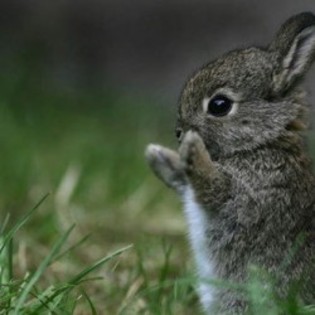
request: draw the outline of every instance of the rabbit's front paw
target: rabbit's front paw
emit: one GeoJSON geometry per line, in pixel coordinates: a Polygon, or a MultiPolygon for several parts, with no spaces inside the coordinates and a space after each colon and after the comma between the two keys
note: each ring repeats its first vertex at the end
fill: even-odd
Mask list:
{"type": "Polygon", "coordinates": [[[180,192],[182,187],[186,185],[186,176],[184,171],[182,165],[180,158],[177,152],[162,146],[154,144],[150,144],[146,150],[146,157],[152,169],[158,178],[159,178],[168,186],[180,192]]]}
{"type": "Polygon", "coordinates": [[[180,146],[179,151],[180,157],[187,175],[198,174],[204,174],[202,173],[208,174],[213,168],[213,164],[210,157],[208,152],[202,139],[197,132],[188,131],[185,136],[180,146]]]}

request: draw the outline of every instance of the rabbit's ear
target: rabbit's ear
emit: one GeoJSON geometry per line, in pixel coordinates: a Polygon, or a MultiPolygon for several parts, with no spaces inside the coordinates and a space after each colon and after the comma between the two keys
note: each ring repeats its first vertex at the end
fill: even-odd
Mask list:
{"type": "Polygon", "coordinates": [[[306,12],[292,17],[283,24],[269,48],[270,51],[274,53],[277,59],[277,65],[274,80],[274,86],[275,92],[279,93],[284,92],[289,89],[301,79],[308,69],[312,62],[315,56],[315,17],[312,13],[306,12]]]}

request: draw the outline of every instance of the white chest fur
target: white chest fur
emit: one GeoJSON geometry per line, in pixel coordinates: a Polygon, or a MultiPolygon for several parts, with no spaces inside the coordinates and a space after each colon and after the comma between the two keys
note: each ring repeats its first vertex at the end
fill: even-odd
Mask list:
{"type": "MultiPolygon", "coordinates": [[[[215,278],[213,264],[207,244],[207,236],[206,234],[208,218],[207,218],[204,210],[196,201],[192,188],[188,186],[183,196],[184,205],[184,209],[189,231],[189,237],[192,248],[199,277],[204,280],[215,278]]],[[[203,307],[205,311],[209,312],[214,298],[214,287],[202,280],[198,287],[199,296],[203,307]]]]}

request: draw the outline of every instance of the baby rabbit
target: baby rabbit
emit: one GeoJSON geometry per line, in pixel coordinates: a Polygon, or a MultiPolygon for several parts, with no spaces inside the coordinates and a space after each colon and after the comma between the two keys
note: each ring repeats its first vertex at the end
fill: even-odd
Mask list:
{"type": "Polygon", "coordinates": [[[298,282],[300,298],[305,303],[313,303],[315,299],[315,181],[310,160],[305,152],[303,139],[301,133],[305,126],[303,119],[308,108],[302,90],[299,85],[315,57],[315,15],[307,12],[292,17],[284,23],[268,47],[253,47],[231,51],[199,69],[187,82],[180,96],[176,132],[180,144],[178,152],[161,146],[152,144],[147,147],[146,156],[153,171],[165,184],[177,191],[183,201],[189,232],[189,236],[200,280],[198,292],[205,314],[245,314],[250,308],[245,297],[229,288],[216,287],[201,279],[222,279],[232,283],[241,284],[247,280],[248,265],[253,264],[263,267],[278,278],[276,289],[280,297],[286,296],[292,283],[298,282]]]}

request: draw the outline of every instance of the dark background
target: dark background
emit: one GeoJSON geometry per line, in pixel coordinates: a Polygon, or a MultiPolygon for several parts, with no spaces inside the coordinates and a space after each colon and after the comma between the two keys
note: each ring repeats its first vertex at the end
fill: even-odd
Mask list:
{"type": "Polygon", "coordinates": [[[268,43],[281,23],[292,15],[306,10],[315,11],[315,4],[313,0],[250,1],[246,0],[233,1],[223,0],[194,0],[153,1],[93,0],[46,1],[40,0],[2,0],[0,4],[0,57],[6,64],[16,56],[31,64],[36,63],[36,70],[41,72],[43,79],[53,80],[65,88],[88,86],[103,88],[113,87],[121,91],[133,91],[152,95],[174,102],[184,80],[190,72],[201,64],[230,49],[254,44],[263,45],[268,43]]]}

